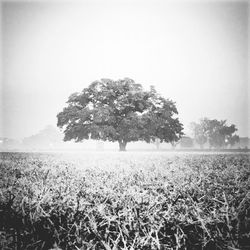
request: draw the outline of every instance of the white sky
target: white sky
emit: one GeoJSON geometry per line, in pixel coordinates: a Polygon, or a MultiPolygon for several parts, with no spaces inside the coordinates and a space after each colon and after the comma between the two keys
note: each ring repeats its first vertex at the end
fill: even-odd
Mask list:
{"type": "Polygon", "coordinates": [[[238,127],[240,136],[250,136],[248,100],[249,94],[247,57],[248,53],[248,15],[247,2],[211,1],[201,3],[188,1],[175,3],[166,0],[150,1],[89,0],[78,2],[60,2],[2,1],[2,77],[0,112],[1,119],[0,136],[16,138],[20,138],[34,134],[49,124],[56,125],[56,116],[62,109],[71,93],[80,91],[93,81],[102,78],[116,79],[129,77],[146,86],[155,85],[157,90],[166,97],[176,101],[179,117],[188,133],[189,123],[203,117],[227,119],[229,124],[234,123],[238,127]]]}

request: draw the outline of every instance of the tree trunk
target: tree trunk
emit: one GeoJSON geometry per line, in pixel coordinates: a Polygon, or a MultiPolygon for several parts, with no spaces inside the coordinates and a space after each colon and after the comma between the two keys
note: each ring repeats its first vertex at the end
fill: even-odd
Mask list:
{"type": "Polygon", "coordinates": [[[175,142],[171,142],[172,148],[172,150],[175,150],[177,145],[177,143],[175,142]]]}
{"type": "Polygon", "coordinates": [[[119,150],[122,151],[126,151],[126,148],[127,142],[123,140],[121,141],[119,141],[119,150]]]}

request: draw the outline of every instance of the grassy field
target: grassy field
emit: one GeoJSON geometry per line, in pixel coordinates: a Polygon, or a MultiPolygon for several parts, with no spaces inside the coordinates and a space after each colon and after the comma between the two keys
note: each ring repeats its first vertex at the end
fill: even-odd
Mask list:
{"type": "Polygon", "coordinates": [[[102,152],[96,153],[87,152],[78,154],[0,153],[0,249],[9,249],[124,249],[250,249],[250,162],[249,155],[245,154],[173,154],[162,152],[130,152],[122,153],[102,152]]]}

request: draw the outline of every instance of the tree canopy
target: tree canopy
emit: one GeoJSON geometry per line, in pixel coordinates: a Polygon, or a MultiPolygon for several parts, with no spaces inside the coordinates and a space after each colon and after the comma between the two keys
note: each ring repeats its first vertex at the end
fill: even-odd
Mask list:
{"type": "Polygon", "coordinates": [[[228,145],[232,146],[233,145],[237,142],[239,141],[239,136],[235,134],[234,134],[237,130],[236,126],[234,124],[230,125],[230,126],[226,124],[226,120],[221,120],[204,118],[202,119],[201,119],[199,123],[192,123],[191,125],[193,132],[195,141],[202,147],[206,142],[208,142],[210,148],[220,148],[224,147],[228,145]]]}
{"type": "Polygon", "coordinates": [[[203,148],[204,144],[207,142],[207,138],[205,128],[203,122],[203,120],[201,120],[200,123],[198,123],[192,122],[191,125],[191,129],[193,133],[194,141],[201,147],[199,148],[203,148]]]}
{"type": "Polygon", "coordinates": [[[142,140],[147,142],[154,141],[157,137],[162,142],[169,142],[178,141],[183,134],[183,127],[176,116],[178,113],[175,103],[171,100],[165,98],[156,92],[155,88],[151,86],[149,91],[144,90],[141,84],[135,83],[132,79],[124,78],[124,79],[115,81],[108,79],[103,79],[91,83],[88,87],[83,89],[81,93],[74,93],[69,97],[67,102],[68,106],[63,109],[57,116],[58,122],[57,124],[60,128],[64,128],[64,141],[73,140],[77,142],[88,139],[115,141],[119,141],[120,150],[125,150],[127,142],[142,140]]]}

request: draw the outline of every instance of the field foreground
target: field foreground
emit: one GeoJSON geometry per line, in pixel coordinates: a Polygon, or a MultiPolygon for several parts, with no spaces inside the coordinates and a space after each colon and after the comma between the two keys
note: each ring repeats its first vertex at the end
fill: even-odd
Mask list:
{"type": "Polygon", "coordinates": [[[0,153],[0,249],[7,249],[118,249],[250,249],[250,160],[248,154],[228,155],[205,155],[185,154],[173,155],[162,152],[134,153],[87,153],[80,155],[69,154],[7,153],[0,153]]]}

